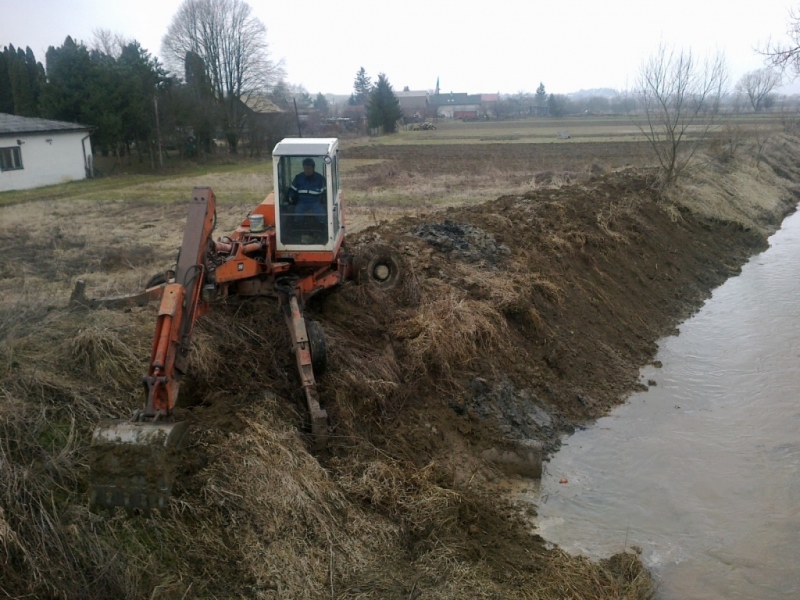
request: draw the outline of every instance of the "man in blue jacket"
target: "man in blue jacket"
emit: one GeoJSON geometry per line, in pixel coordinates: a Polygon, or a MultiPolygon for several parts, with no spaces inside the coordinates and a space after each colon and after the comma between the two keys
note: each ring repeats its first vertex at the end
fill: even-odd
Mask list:
{"type": "Polygon", "coordinates": [[[315,161],[311,158],[304,158],[303,163],[303,172],[298,174],[294,179],[289,189],[288,199],[290,204],[294,206],[294,225],[302,230],[295,232],[303,237],[309,234],[315,239],[312,243],[327,243],[327,190],[325,177],[315,171],[315,161]],[[305,234],[300,233],[304,230],[305,234]]]}
{"type": "Polygon", "coordinates": [[[291,203],[296,205],[295,214],[307,216],[318,216],[319,220],[324,222],[327,208],[326,180],[323,176],[315,171],[315,161],[311,158],[305,158],[303,162],[303,172],[298,174],[294,179],[289,191],[289,199],[291,203]]]}

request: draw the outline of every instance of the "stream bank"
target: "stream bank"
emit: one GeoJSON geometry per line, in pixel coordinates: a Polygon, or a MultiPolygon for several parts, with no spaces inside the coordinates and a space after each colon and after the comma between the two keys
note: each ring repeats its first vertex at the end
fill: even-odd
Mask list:
{"type": "MultiPolygon", "coordinates": [[[[309,303],[308,312],[323,325],[329,345],[329,371],[320,381],[320,394],[332,420],[331,445],[327,454],[312,456],[298,427],[297,384],[282,317],[273,303],[246,301],[222,303],[199,323],[179,415],[192,423],[191,442],[170,512],[156,519],[96,516],[86,510],[86,450],[91,429],[100,417],[126,417],[139,403],[140,379],[154,320],[154,306],[125,313],[72,311],[31,297],[13,296],[15,270],[2,268],[9,292],[0,314],[1,438],[16,441],[2,449],[6,475],[0,495],[0,542],[8,559],[0,565],[0,583],[9,594],[75,598],[91,590],[95,597],[419,598],[561,598],[567,591],[580,598],[647,598],[652,590],[648,574],[635,554],[621,553],[597,564],[553,549],[528,532],[519,507],[503,497],[515,482],[483,459],[485,452],[515,440],[539,440],[550,457],[564,434],[592,423],[641,387],[638,368],[654,359],[657,341],[700,307],[713,288],[739,271],[749,256],[765,248],[767,236],[796,205],[800,145],[789,137],[777,139],[770,152],[714,164],[666,199],[653,189],[653,173],[639,170],[616,171],[573,186],[545,186],[525,195],[403,219],[361,232],[347,241],[354,248],[373,242],[397,248],[407,268],[403,285],[387,294],[350,283],[309,303]]],[[[35,236],[10,248],[6,261],[93,249],[60,246],[35,236]]],[[[53,280],[84,277],[77,264],[62,260],[53,280]]],[[[132,211],[127,222],[134,231],[139,217],[132,211]]]]}

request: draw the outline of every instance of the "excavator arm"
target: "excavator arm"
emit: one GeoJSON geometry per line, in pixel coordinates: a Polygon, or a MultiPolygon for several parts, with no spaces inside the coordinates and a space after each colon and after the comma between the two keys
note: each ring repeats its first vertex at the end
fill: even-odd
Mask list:
{"type": "Polygon", "coordinates": [[[185,371],[190,349],[191,336],[197,319],[208,311],[208,305],[202,301],[201,294],[205,279],[208,254],[213,246],[212,236],[216,211],[216,199],[210,188],[194,188],[185,230],[173,283],[166,284],[162,293],[148,371],[143,380],[146,394],[146,405],[139,415],[139,420],[150,420],[170,416],[177,400],[181,377],[185,371]]]}
{"type": "Polygon", "coordinates": [[[211,250],[215,215],[215,196],[209,188],[194,188],[174,281],[163,286],[148,372],[143,380],[146,397],[145,408],[136,411],[130,421],[107,421],[99,424],[93,433],[90,457],[90,505],[140,510],[146,514],[153,509],[164,509],[170,496],[177,464],[176,454],[184,445],[187,423],[170,421],[177,399],[181,378],[187,366],[191,336],[196,320],[209,309],[201,299],[208,254],[211,250]]]}

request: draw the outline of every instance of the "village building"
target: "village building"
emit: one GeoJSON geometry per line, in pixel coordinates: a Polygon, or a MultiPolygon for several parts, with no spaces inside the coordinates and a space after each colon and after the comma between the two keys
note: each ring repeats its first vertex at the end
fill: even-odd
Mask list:
{"type": "Polygon", "coordinates": [[[26,189],[84,179],[91,176],[93,169],[93,156],[89,138],[91,128],[80,124],[19,116],[0,113],[0,191],[26,189]]]}
{"type": "MultiPolygon", "coordinates": [[[[247,145],[251,153],[260,156],[262,149],[271,149],[283,136],[284,130],[288,127],[287,122],[295,119],[289,115],[264,94],[253,93],[242,96],[242,102],[246,110],[245,125],[241,141],[247,145]]],[[[296,117],[304,121],[308,116],[304,114],[296,117]]]]}
{"type": "Polygon", "coordinates": [[[424,118],[428,112],[430,107],[430,95],[428,91],[424,90],[418,91],[405,89],[395,93],[404,116],[408,119],[412,119],[416,116],[418,118],[424,118]]]}
{"type": "Polygon", "coordinates": [[[478,118],[481,113],[481,94],[476,94],[472,95],[464,93],[454,93],[440,93],[433,96],[432,102],[437,111],[437,116],[448,118],[465,119],[474,118],[478,118]]]}

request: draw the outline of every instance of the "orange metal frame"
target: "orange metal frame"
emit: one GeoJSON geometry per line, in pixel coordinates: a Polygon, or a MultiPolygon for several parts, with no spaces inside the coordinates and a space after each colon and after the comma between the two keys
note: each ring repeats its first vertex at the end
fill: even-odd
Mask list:
{"type": "Polygon", "coordinates": [[[312,418],[312,428],[321,436],[326,430],[326,412],[320,408],[317,400],[308,339],[302,309],[306,299],[319,291],[338,285],[351,275],[351,261],[340,257],[343,233],[331,252],[275,252],[275,214],[274,197],[272,193],[252,211],[264,216],[265,230],[251,233],[249,217],[229,236],[215,242],[212,238],[216,209],[216,199],[210,188],[195,188],[174,280],[163,287],[148,371],[144,379],[147,403],[142,416],[146,419],[156,419],[170,415],[174,409],[189,350],[189,342],[196,320],[211,308],[203,293],[204,286],[212,286],[215,295],[277,295],[281,298],[295,351],[302,384],[312,418]],[[290,275],[290,288],[275,289],[276,279],[290,275]]]}

